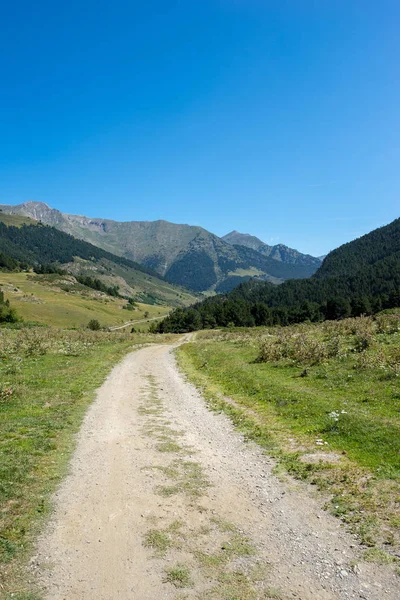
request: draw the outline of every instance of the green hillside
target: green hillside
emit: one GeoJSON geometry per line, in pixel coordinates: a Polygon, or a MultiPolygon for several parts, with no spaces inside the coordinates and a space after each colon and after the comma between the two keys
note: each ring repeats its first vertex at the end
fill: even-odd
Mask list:
{"type": "Polygon", "coordinates": [[[150,269],[123,257],[117,256],[84,241],[75,239],[70,235],[36,221],[13,215],[0,212],[0,267],[9,270],[36,268],[40,265],[55,265],[76,276],[89,276],[101,281],[110,288],[118,288],[121,295],[151,304],[159,304],[171,306],[189,305],[195,298],[186,290],[172,285],[150,269]]]}
{"type": "Polygon", "coordinates": [[[305,321],[320,321],[375,313],[382,309],[400,306],[400,218],[396,221],[338,249],[327,256],[317,273],[311,278],[300,280],[291,280],[277,286],[252,280],[240,285],[228,294],[206,300],[185,311],[177,310],[159,325],[159,331],[183,331],[227,325],[245,326],[281,324],[285,325],[305,321]]]}
{"type": "Polygon", "coordinates": [[[328,254],[315,276],[319,278],[326,277],[348,275],[352,275],[373,265],[387,259],[387,257],[400,251],[400,217],[388,225],[377,229],[349,243],[345,244],[328,254]]]}
{"type": "Polygon", "coordinates": [[[29,217],[17,214],[8,214],[0,210],[0,222],[8,226],[20,227],[23,225],[34,225],[38,223],[29,217]]]}
{"type": "Polygon", "coordinates": [[[73,276],[50,275],[38,275],[30,273],[12,273],[0,271],[0,289],[4,294],[5,299],[10,301],[11,306],[24,321],[68,328],[86,326],[92,318],[98,320],[102,327],[120,326],[127,322],[138,323],[140,329],[146,328],[155,319],[161,318],[169,312],[169,307],[137,303],[133,310],[126,310],[127,300],[108,296],[79,284],[73,276]]]}

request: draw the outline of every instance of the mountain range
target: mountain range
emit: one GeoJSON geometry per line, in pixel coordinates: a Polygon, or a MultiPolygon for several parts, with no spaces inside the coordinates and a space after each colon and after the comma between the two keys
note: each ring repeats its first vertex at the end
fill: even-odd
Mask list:
{"type": "Polygon", "coordinates": [[[308,279],[284,281],[280,286],[274,286],[267,282],[253,280],[243,283],[230,292],[209,298],[186,309],[177,309],[156,327],[159,332],[182,332],[205,328],[233,326],[273,325],[278,324],[285,325],[307,321],[319,321],[376,313],[383,309],[392,309],[400,306],[400,218],[387,225],[371,232],[330,252],[314,275],[308,279]]]}
{"type": "Polygon", "coordinates": [[[283,245],[269,246],[255,237],[234,231],[221,238],[201,227],[171,223],[163,220],[118,222],[112,220],[67,214],[40,202],[28,202],[18,205],[0,205],[0,209],[5,213],[29,217],[90,243],[106,251],[133,261],[153,270],[171,283],[183,286],[196,292],[227,292],[237,285],[254,277],[274,283],[280,283],[289,279],[302,279],[310,276],[317,270],[321,263],[320,259],[304,254],[283,245]]]}
{"type": "Polygon", "coordinates": [[[313,256],[301,253],[282,244],[270,246],[263,242],[258,238],[249,234],[244,234],[234,230],[221,238],[221,239],[234,246],[238,245],[247,247],[260,253],[263,255],[284,263],[313,268],[318,269],[321,263],[320,258],[313,257],[313,256]]]}
{"type": "Polygon", "coordinates": [[[103,291],[144,303],[172,306],[180,306],[193,303],[195,296],[187,290],[166,281],[161,276],[150,269],[128,259],[111,253],[91,244],[28,217],[0,212],[0,270],[23,271],[34,269],[39,273],[48,273],[61,272],[72,276],[85,285],[103,291]]]}

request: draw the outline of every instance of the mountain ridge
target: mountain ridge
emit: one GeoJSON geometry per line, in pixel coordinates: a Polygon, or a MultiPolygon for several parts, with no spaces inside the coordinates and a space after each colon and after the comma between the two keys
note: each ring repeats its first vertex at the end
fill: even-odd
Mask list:
{"type": "Polygon", "coordinates": [[[241,233],[234,229],[233,231],[221,237],[221,239],[233,245],[242,245],[257,251],[266,256],[268,256],[282,262],[299,265],[320,267],[321,260],[317,257],[302,253],[297,250],[280,243],[272,246],[267,244],[255,236],[247,233],[241,233]]]}
{"type": "Polygon", "coordinates": [[[12,216],[0,211],[0,268],[11,270],[26,270],[33,268],[41,272],[43,266],[45,274],[60,268],[77,277],[97,279],[110,289],[117,286],[123,296],[133,298],[138,301],[176,306],[193,302],[195,298],[189,292],[166,281],[162,276],[148,268],[124,257],[115,255],[101,248],[76,238],[49,225],[22,217],[12,216]]]}
{"type": "Polygon", "coordinates": [[[231,326],[285,325],[307,321],[316,321],[340,319],[347,317],[373,314],[385,309],[400,307],[400,217],[392,222],[344,245],[328,254],[318,271],[308,279],[286,281],[279,286],[273,286],[267,282],[249,281],[238,286],[229,293],[205,300],[185,310],[176,310],[156,327],[159,332],[184,332],[198,329],[231,326]]]}
{"type": "Polygon", "coordinates": [[[109,219],[93,218],[82,215],[71,215],[50,207],[44,203],[32,201],[18,205],[0,205],[0,209],[7,213],[18,214],[34,218],[112,253],[124,257],[154,270],[174,284],[183,285],[197,292],[211,292],[226,291],[253,277],[259,277],[278,284],[287,279],[308,277],[316,271],[319,262],[289,260],[287,256],[278,258],[242,245],[233,245],[198,225],[176,224],[165,220],[149,221],[130,221],[120,222],[109,219]]]}

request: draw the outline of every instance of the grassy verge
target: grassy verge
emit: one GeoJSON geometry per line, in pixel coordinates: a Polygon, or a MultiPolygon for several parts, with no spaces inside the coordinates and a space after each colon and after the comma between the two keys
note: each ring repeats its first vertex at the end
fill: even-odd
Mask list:
{"type": "Polygon", "coordinates": [[[24,566],[32,547],[32,542],[49,510],[50,495],[65,473],[74,445],[74,438],[86,410],[94,396],[94,391],[99,387],[110,370],[131,348],[154,340],[154,336],[141,334],[131,335],[123,331],[110,333],[83,331],[65,331],[42,328],[17,330],[0,330],[0,590],[0,597],[26,600],[36,598],[27,582],[29,575],[24,566]]]}
{"type": "Polygon", "coordinates": [[[322,325],[304,325],[282,329],[239,330],[228,332],[206,332],[198,334],[195,342],[181,347],[178,352],[180,363],[193,382],[202,388],[212,408],[228,413],[236,425],[250,438],[258,442],[279,461],[280,466],[295,476],[308,481],[331,495],[329,505],[333,513],[342,518],[367,546],[383,549],[389,561],[399,555],[400,451],[400,395],[399,391],[400,355],[400,321],[397,315],[387,315],[377,319],[352,319],[338,323],[326,323],[322,325]]]}

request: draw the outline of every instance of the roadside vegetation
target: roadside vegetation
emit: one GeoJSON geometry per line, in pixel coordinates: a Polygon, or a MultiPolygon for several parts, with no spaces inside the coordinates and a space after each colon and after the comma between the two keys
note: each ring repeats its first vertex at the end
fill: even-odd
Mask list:
{"type": "Polygon", "coordinates": [[[306,323],[285,327],[238,329],[198,332],[194,342],[181,347],[178,352],[179,361],[193,382],[202,388],[212,408],[227,413],[243,433],[263,446],[269,454],[277,458],[277,471],[283,474],[287,472],[316,486],[327,495],[327,507],[356,533],[366,550],[365,558],[386,562],[396,561],[399,557],[400,467],[400,312],[314,324],[306,323]]]}
{"type": "Polygon", "coordinates": [[[95,390],[100,386],[110,369],[132,348],[154,341],[154,336],[146,334],[131,334],[124,330],[113,332],[82,330],[62,330],[44,327],[25,327],[20,329],[0,328],[0,597],[26,600],[35,598],[28,591],[29,570],[24,565],[32,549],[31,544],[49,510],[50,495],[65,474],[68,462],[74,447],[74,435],[78,430],[85,411],[93,399],[95,390]]]}
{"type": "Polygon", "coordinates": [[[18,322],[19,318],[16,312],[10,305],[9,301],[5,299],[4,294],[0,289],[0,323],[13,323],[18,322]]]}

